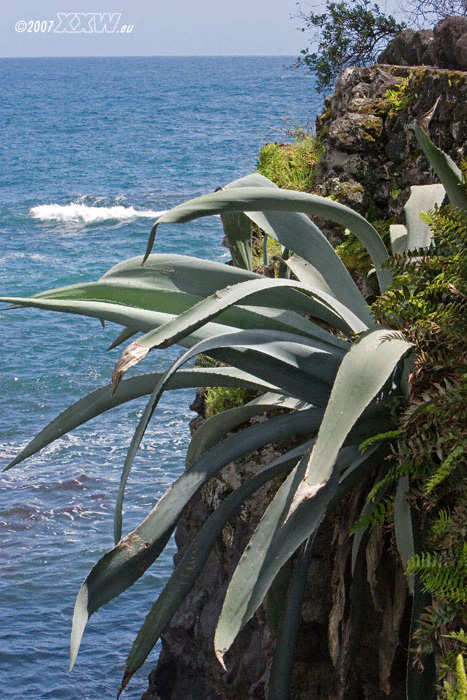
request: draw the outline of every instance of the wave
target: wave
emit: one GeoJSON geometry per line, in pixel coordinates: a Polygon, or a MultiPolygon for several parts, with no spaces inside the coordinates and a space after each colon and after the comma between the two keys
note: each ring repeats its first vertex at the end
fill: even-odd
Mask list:
{"type": "Polygon", "coordinates": [[[138,218],[157,218],[166,212],[166,210],[135,210],[133,206],[127,207],[120,205],[108,207],[100,206],[89,206],[77,203],[71,203],[66,205],[50,204],[46,204],[33,207],[30,210],[30,214],[33,218],[45,221],[50,220],[65,222],[93,223],[107,221],[111,220],[122,221],[138,218]]]}

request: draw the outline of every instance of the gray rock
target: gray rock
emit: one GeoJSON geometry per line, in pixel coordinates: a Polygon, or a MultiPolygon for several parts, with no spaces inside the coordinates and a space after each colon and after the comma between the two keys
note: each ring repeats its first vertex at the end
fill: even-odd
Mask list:
{"type": "Polygon", "coordinates": [[[458,38],[455,44],[454,49],[454,53],[457,64],[460,70],[467,71],[467,32],[458,38]]]}
{"type": "Polygon", "coordinates": [[[383,125],[380,117],[374,114],[350,112],[339,118],[333,121],[329,128],[329,138],[335,147],[344,151],[367,151],[371,146],[378,139],[381,134],[383,125]]]}
{"type": "Polygon", "coordinates": [[[445,69],[458,70],[467,70],[467,17],[453,16],[439,21],[432,30],[421,30],[417,31],[409,29],[402,32],[392,40],[378,58],[379,64],[407,66],[426,65],[445,69]]]}
{"type": "Polygon", "coordinates": [[[432,55],[432,49],[434,42],[433,30],[421,30],[417,31],[409,29],[402,32],[393,39],[378,58],[378,63],[382,64],[412,66],[415,65],[427,65],[424,62],[427,57],[432,55]]]}

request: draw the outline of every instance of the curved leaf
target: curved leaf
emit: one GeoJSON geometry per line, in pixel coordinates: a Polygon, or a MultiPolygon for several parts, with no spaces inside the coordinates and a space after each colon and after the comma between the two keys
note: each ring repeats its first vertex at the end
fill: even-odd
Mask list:
{"type": "MultiPolygon", "coordinates": [[[[181,365],[194,356],[201,353],[216,357],[216,353],[221,352],[219,359],[239,367],[246,366],[249,372],[267,381],[280,381],[280,393],[289,393],[314,405],[321,406],[325,403],[329,392],[329,386],[326,382],[332,383],[342,356],[341,351],[316,341],[312,342],[295,335],[277,332],[273,333],[261,331],[245,331],[235,334],[226,334],[200,343],[187,351],[173,363],[154,390],[136,429],[124,463],[115,510],[114,529],[115,541],[121,537],[121,513],[126,485],[134,459],[146,429],[169,379],[181,365]]],[[[121,376],[120,370],[116,369],[112,378],[114,387],[118,387],[121,376]]]]}
{"type": "MultiPolygon", "coordinates": [[[[254,613],[279,570],[300,544],[312,534],[339,493],[335,464],[342,446],[360,416],[381,390],[401,358],[413,346],[402,338],[383,329],[373,329],[362,336],[346,355],[340,365],[313,450],[309,458],[304,457],[299,466],[288,478],[267,511],[254,534],[247,552],[241,558],[228,589],[216,632],[215,642],[216,654],[221,661],[238,633],[254,613]]],[[[358,466],[366,461],[364,455],[361,460],[358,466]]]]}
{"type": "Polygon", "coordinates": [[[252,235],[251,224],[248,218],[242,213],[234,213],[232,214],[226,214],[222,216],[222,221],[228,247],[232,256],[234,266],[248,270],[252,270],[253,265],[252,260],[252,235]]]}
{"type": "MultiPolygon", "coordinates": [[[[306,279],[298,278],[342,301],[369,327],[374,324],[371,314],[362,295],[355,284],[346,268],[327,239],[316,225],[306,214],[290,211],[284,212],[278,211],[250,212],[245,214],[268,235],[279,241],[286,249],[292,250],[303,259],[306,269],[306,279]]],[[[223,189],[227,190],[242,187],[265,187],[277,190],[277,185],[259,173],[254,173],[230,183],[223,189]]]]}
{"type": "Polygon", "coordinates": [[[442,184],[411,186],[410,190],[411,192],[410,196],[404,207],[408,235],[405,241],[404,251],[409,251],[427,247],[431,244],[432,238],[432,232],[427,222],[422,219],[421,214],[432,210],[437,206],[441,206],[446,193],[442,184]]]}
{"type": "MultiPolygon", "coordinates": [[[[410,504],[407,499],[409,494],[409,477],[405,475],[399,478],[397,486],[394,508],[394,522],[397,548],[405,571],[407,564],[409,560],[415,552],[414,536],[410,504]]],[[[414,595],[414,574],[407,575],[408,584],[411,595],[414,595]]]]}
{"type": "MultiPolygon", "coordinates": [[[[78,302],[106,302],[118,305],[113,312],[124,311],[127,324],[134,331],[143,329],[137,324],[143,310],[175,315],[180,314],[223,287],[248,280],[261,282],[264,278],[259,275],[222,264],[186,256],[174,255],[153,255],[142,269],[141,258],[133,258],[112,268],[98,282],[77,284],[47,291],[33,296],[28,306],[40,306],[34,302],[39,299],[78,302]],[[134,323],[128,313],[128,307],[134,308],[134,323]]],[[[299,331],[311,337],[326,338],[334,344],[339,344],[339,340],[317,325],[295,313],[280,310],[280,300],[269,295],[261,300],[262,306],[236,307],[226,309],[219,320],[224,324],[236,328],[259,328],[288,331],[299,331]]],[[[315,308],[319,317],[319,310],[324,321],[335,319],[346,333],[347,325],[333,311],[322,308],[322,303],[310,301],[306,310],[307,314],[315,308]]],[[[124,339],[120,335],[111,347],[120,343],[124,339]]],[[[49,307],[55,310],[70,311],[70,308],[49,307]]],[[[162,323],[155,318],[152,328],[157,327],[162,323]]],[[[106,315],[105,319],[123,322],[116,317],[111,318],[106,315]]],[[[122,336],[131,332],[124,330],[122,336]]],[[[19,298],[12,303],[21,303],[19,298]]],[[[85,314],[85,310],[75,312],[85,314]]]]}
{"type": "MultiPolygon", "coordinates": [[[[20,298],[16,297],[0,297],[0,301],[23,307],[29,307],[86,316],[113,322],[127,327],[131,326],[137,331],[147,332],[173,319],[173,314],[153,311],[113,303],[92,301],[63,300],[45,299],[33,297],[20,298]]],[[[201,340],[232,331],[232,327],[215,323],[208,323],[192,336],[188,336],[183,339],[183,346],[188,347],[201,340]]]]}
{"type": "Polygon", "coordinates": [[[163,348],[176,343],[186,336],[191,334],[237,302],[256,299],[259,294],[267,290],[270,303],[275,303],[279,306],[292,305],[293,312],[308,308],[307,299],[296,298],[300,306],[294,304],[295,297],[287,292],[300,291],[310,293],[314,299],[309,300],[308,312],[313,313],[312,301],[326,307],[329,312],[338,314],[354,333],[367,329],[352,312],[324,292],[291,280],[262,278],[241,283],[219,290],[163,326],[146,334],[135,341],[124,351],[114,370],[118,373],[123,373],[143,359],[152,348],[163,348]]]}
{"type": "Polygon", "coordinates": [[[267,700],[288,700],[294,660],[296,643],[301,619],[302,605],[308,578],[308,573],[312,557],[314,540],[314,535],[303,544],[295,562],[294,568],[285,602],[283,614],[275,647],[269,678],[268,693],[267,700]]]}
{"type": "Polygon", "coordinates": [[[74,664],[88,616],[131,586],[157,558],[165,546],[182,511],[190,499],[206,481],[228,463],[270,442],[313,431],[319,426],[315,412],[306,410],[273,418],[265,422],[251,426],[227,439],[207,452],[175,481],[140,525],[125,537],[111,550],[105,554],[93,568],[83,584],[76,602],[73,622],[70,665],[74,664]]]}
{"type": "MultiPolygon", "coordinates": [[[[11,468],[77,427],[91,420],[97,416],[119,405],[151,393],[164,374],[159,372],[137,376],[123,381],[117,394],[112,394],[112,388],[110,384],[92,392],[70,406],[43,429],[33,439],[7,466],[4,471],[11,468]]],[[[232,386],[263,390],[270,389],[271,385],[256,379],[246,373],[234,368],[221,367],[217,368],[196,368],[180,371],[169,380],[167,389],[194,388],[201,386],[232,386]]]]}
{"type": "Polygon", "coordinates": [[[416,124],[413,127],[416,137],[422,150],[444,186],[451,204],[462,209],[467,210],[467,195],[461,171],[447,154],[433,144],[427,132],[420,125],[416,124]]]}
{"type": "Polygon", "coordinates": [[[206,561],[216,540],[226,523],[238,507],[268,481],[291,469],[310,444],[307,442],[275,460],[235,490],[222,502],[205,522],[187,549],[152,608],[138,634],[126,662],[124,677],[120,691],[124,689],[133,674],[139,669],[158,640],[164,629],[194,584],[206,561]]]}
{"type": "Polygon", "coordinates": [[[340,448],[358,418],[381,390],[401,358],[411,349],[412,344],[397,334],[392,334],[384,329],[373,329],[361,337],[351,348],[344,358],[338,370],[329,401],[322,422],[315,447],[311,456],[307,471],[308,486],[314,487],[325,482],[330,476],[340,448]]]}
{"type": "MultiPolygon", "coordinates": [[[[242,406],[222,411],[204,421],[200,427],[192,437],[187,452],[186,463],[188,467],[224,437],[229,431],[255,416],[268,411],[280,409],[300,410],[313,408],[308,404],[286,396],[275,394],[264,394],[257,399],[242,406]]],[[[315,408],[316,412],[322,415],[323,409],[315,408]]]]}
{"type": "MultiPolygon", "coordinates": [[[[158,219],[152,229],[145,256],[145,260],[151,251],[158,226],[162,223],[184,223],[201,217],[228,212],[243,211],[241,212],[290,211],[316,215],[342,225],[350,229],[366,248],[376,269],[382,293],[386,290],[393,278],[389,271],[380,269],[388,254],[385,245],[376,230],[360,215],[344,205],[326,198],[306,193],[256,186],[227,189],[190,200],[172,209],[158,219]]],[[[293,247],[284,243],[287,247],[295,252],[293,247]]]]}
{"type": "Polygon", "coordinates": [[[265,512],[242,555],[228,587],[215,635],[215,651],[218,659],[223,666],[223,657],[239,632],[254,613],[280,570],[302,543],[316,531],[324,516],[355,483],[355,479],[366,473],[371,465],[375,449],[359,456],[358,446],[354,445],[351,449],[343,451],[332,477],[324,487],[318,490],[315,496],[306,503],[306,513],[301,512],[298,517],[288,518],[296,493],[305,476],[309,455],[305,454],[299,464],[283,483],[265,512]],[[287,537],[281,538],[282,532],[287,525],[287,537]],[[339,471],[346,467],[347,471],[339,478],[339,471]]]}

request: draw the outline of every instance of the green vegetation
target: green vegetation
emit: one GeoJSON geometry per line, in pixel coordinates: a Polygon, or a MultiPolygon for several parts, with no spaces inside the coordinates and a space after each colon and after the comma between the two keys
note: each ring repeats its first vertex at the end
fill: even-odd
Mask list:
{"type": "Polygon", "coordinates": [[[368,0],[342,0],[338,2],[326,0],[324,12],[302,12],[301,17],[305,24],[301,31],[312,31],[312,42],[317,45],[316,51],[308,48],[302,50],[297,62],[297,66],[305,66],[317,74],[317,90],[323,91],[334,83],[340,71],[349,66],[363,66],[376,62],[376,58],[388,41],[406,27],[405,23],[400,23],[391,15],[387,15],[381,11],[379,5],[368,0]]]}
{"type": "MultiPolygon", "coordinates": [[[[460,628],[467,615],[467,483],[465,476],[467,447],[467,354],[465,340],[467,332],[467,211],[463,209],[447,206],[423,217],[433,236],[430,246],[414,258],[403,251],[385,263],[394,273],[394,282],[391,289],[374,304],[373,309],[379,321],[394,329],[404,329],[404,334],[417,347],[414,370],[411,375],[409,402],[399,422],[400,437],[394,448],[391,468],[379,490],[381,495],[394,497],[395,483],[403,474],[410,478],[412,507],[420,514],[418,526],[421,552],[413,554],[407,562],[407,574],[417,574],[422,587],[433,599],[414,634],[418,644],[418,657],[435,652],[437,657],[439,678],[454,676],[456,659],[465,652],[459,638],[460,628]]],[[[392,511],[388,508],[384,516],[390,521],[392,511]]],[[[459,696],[445,693],[444,698],[459,696]]]]}
{"type": "Polygon", "coordinates": [[[350,231],[346,230],[344,241],[336,247],[336,252],[344,263],[351,274],[354,273],[359,272],[367,274],[371,268],[371,261],[367,252],[360,242],[350,231]]]}
{"type": "Polygon", "coordinates": [[[314,182],[317,164],[323,153],[323,147],[315,136],[302,130],[296,130],[293,135],[294,143],[268,143],[262,147],[259,154],[258,171],[283,189],[290,189],[309,192],[314,182]]]}
{"type": "Polygon", "coordinates": [[[414,98],[414,94],[410,92],[409,87],[412,78],[408,76],[399,79],[394,88],[386,90],[383,96],[389,108],[389,114],[394,114],[405,109],[410,105],[414,98]]]}
{"type": "MultiPolygon", "coordinates": [[[[269,681],[269,700],[288,699],[296,639],[311,556],[318,529],[356,487],[371,488],[375,498],[366,505],[359,521],[370,526],[391,514],[395,532],[395,548],[403,562],[411,562],[414,574],[407,579],[413,599],[412,629],[422,647],[418,667],[407,661],[408,691],[411,700],[431,699],[434,689],[433,617],[424,619],[431,597],[422,586],[439,595],[440,580],[421,576],[430,563],[424,528],[425,499],[438,498],[457,475],[462,457],[445,460],[458,438],[452,418],[443,442],[434,438],[440,419],[438,398],[450,406],[464,385],[458,383],[455,362],[443,373],[434,362],[414,375],[411,364],[426,356],[423,332],[432,333],[433,318],[426,325],[427,304],[435,304],[439,318],[458,343],[457,325],[465,307],[462,254],[455,267],[449,267],[463,224],[456,220],[445,234],[445,224],[422,221],[419,216],[420,189],[414,188],[407,211],[407,226],[390,231],[395,257],[388,261],[388,250],[374,226],[339,202],[306,193],[281,189],[257,172],[212,194],[183,203],[161,216],[152,229],[145,256],[121,262],[96,282],[55,289],[27,298],[2,298],[12,305],[74,313],[112,321],[124,326],[114,346],[138,332],[143,333],[124,350],[114,369],[112,384],[81,399],[47,426],[8,466],[15,465],[70,430],[106,410],[144,394],[151,396],[137,427],[123,467],[114,523],[116,545],[96,563],[84,582],[76,600],[71,643],[71,666],[75,661],[89,615],[126,590],[157,560],[189,501],[222,467],[272,442],[293,439],[293,446],[243,483],[218,505],[187,549],[147,617],[128,656],[120,693],[147,657],[196,580],[221,532],[240,506],[266,482],[280,483],[239,561],[228,588],[215,633],[215,652],[220,664],[240,631],[277,584],[289,562],[290,577],[279,615],[271,615],[271,628],[276,641],[269,681]],[[135,454],[164,391],[191,386],[217,386],[257,392],[256,398],[211,415],[193,437],[187,456],[187,468],[138,527],[122,539],[122,502],[135,454]],[[228,266],[194,258],[151,253],[159,224],[178,223],[221,214],[237,266],[228,266]],[[309,214],[346,226],[368,251],[382,296],[373,316],[344,265],[309,214]],[[251,223],[280,244],[285,264],[295,278],[268,278],[253,272],[251,223]],[[152,351],[175,344],[188,348],[167,371],[123,379],[124,374],[152,351]],[[395,437],[404,448],[418,450],[412,459],[400,461],[389,440],[395,437]],[[220,365],[181,368],[200,354],[220,365]],[[391,284],[397,275],[413,274],[400,291],[391,284]],[[437,459],[434,470],[421,473],[430,464],[426,444],[437,459]],[[410,432],[424,420],[429,436],[410,432]],[[423,488],[414,497],[410,487],[420,479],[423,488]],[[437,245],[434,262],[422,251],[437,245]],[[452,295],[443,309],[436,294],[452,295]],[[426,282],[418,282],[414,273],[424,268],[426,282]],[[432,401],[434,409],[423,410],[432,401]]],[[[460,172],[419,127],[414,128],[421,147],[441,179],[460,222],[467,212],[467,199],[460,172]]],[[[359,582],[366,580],[365,536],[356,529],[351,566],[359,582]]],[[[458,488],[431,534],[450,531],[449,518],[457,519],[458,488]]],[[[423,188],[435,207],[445,193],[439,185],[423,188]]],[[[448,569],[454,585],[461,588],[462,561],[448,569]]],[[[357,586],[352,591],[353,606],[361,607],[365,601],[357,586]]],[[[456,608],[449,619],[454,624],[461,601],[453,597],[448,602],[456,608]]],[[[451,565],[448,553],[436,558],[436,566],[451,565]]],[[[440,620],[448,618],[447,607],[438,606],[440,620]]],[[[456,632],[440,623],[436,629],[456,632]]],[[[391,628],[397,625],[390,609],[391,628]]]]}
{"type": "Polygon", "coordinates": [[[212,387],[207,389],[204,397],[206,410],[206,418],[213,416],[226,410],[246,405],[252,393],[244,389],[236,387],[212,387]]]}
{"type": "MultiPolygon", "coordinates": [[[[399,9],[408,22],[398,22],[394,16],[381,10],[380,5],[369,0],[326,0],[323,11],[322,4],[311,5],[310,9],[300,11],[299,15],[304,24],[300,31],[311,32],[311,47],[303,49],[296,63],[296,67],[304,67],[316,73],[318,91],[323,91],[332,86],[341,71],[348,66],[365,66],[376,62],[378,56],[392,38],[409,26],[418,27],[428,22],[430,27],[438,20],[454,15],[467,16],[467,0],[407,0],[399,9]]],[[[403,103],[393,111],[405,108],[403,103]]],[[[398,101],[399,97],[394,94],[394,100],[398,101]]]]}

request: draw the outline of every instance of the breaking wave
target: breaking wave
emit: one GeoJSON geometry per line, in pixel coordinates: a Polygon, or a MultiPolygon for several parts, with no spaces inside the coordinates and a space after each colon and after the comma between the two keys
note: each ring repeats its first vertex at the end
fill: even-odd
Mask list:
{"type": "Polygon", "coordinates": [[[64,222],[92,223],[112,220],[117,221],[123,221],[138,218],[156,218],[162,215],[166,210],[135,210],[133,206],[127,207],[120,205],[108,207],[100,206],[88,206],[84,204],[74,203],[65,205],[51,204],[47,204],[36,206],[30,209],[30,213],[33,218],[41,220],[50,220],[64,222]]]}

